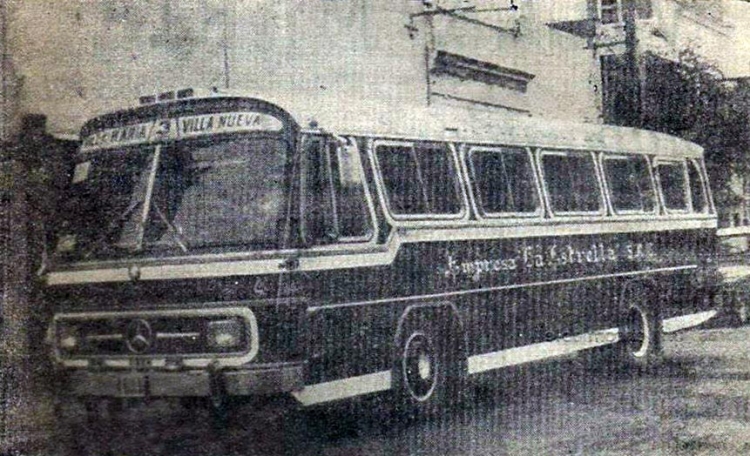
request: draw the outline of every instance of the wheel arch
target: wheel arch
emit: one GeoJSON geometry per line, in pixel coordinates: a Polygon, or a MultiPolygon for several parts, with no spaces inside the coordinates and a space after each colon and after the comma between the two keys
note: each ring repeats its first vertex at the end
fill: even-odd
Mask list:
{"type": "Polygon", "coordinates": [[[429,302],[414,304],[407,306],[399,317],[392,342],[394,360],[398,356],[397,352],[399,348],[401,340],[405,335],[405,328],[408,322],[418,315],[431,314],[435,314],[437,318],[448,319],[449,323],[448,327],[452,332],[453,337],[458,337],[458,346],[459,354],[464,361],[468,355],[468,337],[465,330],[465,325],[456,305],[452,302],[448,301],[441,301],[437,302],[429,302]]]}
{"type": "Polygon", "coordinates": [[[663,292],[663,287],[661,287],[653,277],[646,277],[627,280],[621,284],[618,297],[618,306],[621,311],[626,311],[629,306],[632,302],[633,297],[639,288],[644,293],[655,292],[661,295],[663,292]]]}

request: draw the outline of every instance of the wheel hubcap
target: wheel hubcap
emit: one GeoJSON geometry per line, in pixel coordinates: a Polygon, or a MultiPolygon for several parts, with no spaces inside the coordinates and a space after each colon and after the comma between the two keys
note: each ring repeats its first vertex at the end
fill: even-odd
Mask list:
{"type": "Polygon", "coordinates": [[[410,396],[415,400],[421,402],[428,400],[432,395],[438,383],[437,372],[437,362],[431,341],[423,332],[415,332],[409,336],[404,346],[402,361],[402,371],[406,388],[410,396]]]}
{"type": "Polygon", "coordinates": [[[431,376],[431,364],[429,358],[423,354],[420,354],[418,362],[418,367],[419,375],[422,380],[429,380],[431,376]]]}

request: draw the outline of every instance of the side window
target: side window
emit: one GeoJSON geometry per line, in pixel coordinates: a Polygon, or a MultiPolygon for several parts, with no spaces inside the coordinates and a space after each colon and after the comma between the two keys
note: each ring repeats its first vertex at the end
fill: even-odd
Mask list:
{"type": "Polygon", "coordinates": [[[335,208],[339,236],[346,240],[367,240],[373,235],[373,228],[371,216],[368,208],[365,188],[363,168],[359,152],[354,145],[341,145],[331,142],[329,146],[329,154],[331,158],[331,167],[333,180],[335,208]]]}
{"type": "Polygon", "coordinates": [[[655,192],[653,186],[647,157],[636,155],[625,156],[621,155],[604,155],[603,160],[603,168],[606,181],[608,185],[609,194],[614,211],[619,214],[628,213],[653,213],[655,209],[655,192]]]}
{"type": "Polygon", "coordinates": [[[308,244],[319,244],[333,241],[337,238],[336,225],[334,217],[332,176],[330,172],[330,159],[324,138],[308,138],[304,146],[304,152],[302,156],[303,165],[302,180],[302,204],[303,236],[308,244]]]}
{"type": "Polygon", "coordinates": [[[541,166],[551,211],[558,215],[582,215],[602,212],[602,202],[601,191],[597,176],[595,163],[591,152],[558,152],[544,151],[541,155],[541,166]]]}
{"type": "Polygon", "coordinates": [[[656,168],[663,202],[667,212],[683,212],[688,211],[688,194],[686,169],[684,161],[662,161],[657,163],[656,168]]]}
{"type": "Polygon", "coordinates": [[[690,185],[692,208],[693,212],[698,213],[707,213],[709,209],[708,206],[708,199],[706,194],[700,166],[698,161],[690,159],[688,167],[688,174],[690,185]]]}
{"type": "Polygon", "coordinates": [[[459,216],[462,211],[459,182],[451,151],[446,144],[407,144],[384,144],[376,146],[376,156],[385,191],[390,212],[396,216],[415,216],[424,215],[459,216]]]}
{"type": "Polygon", "coordinates": [[[337,241],[347,242],[364,241],[370,238],[373,231],[371,218],[367,205],[361,161],[357,150],[352,146],[343,146],[334,141],[318,137],[308,138],[304,147],[302,185],[303,193],[302,206],[304,225],[304,237],[309,244],[316,245],[337,241]]]}
{"type": "Polygon", "coordinates": [[[515,214],[525,214],[530,215],[538,213],[540,206],[533,170],[529,153],[525,150],[520,148],[484,149],[475,148],[471,150],[468,156],[468,168],[472,184],[474,196],[478,209],[483,216],[493,216],[515,214]]]}

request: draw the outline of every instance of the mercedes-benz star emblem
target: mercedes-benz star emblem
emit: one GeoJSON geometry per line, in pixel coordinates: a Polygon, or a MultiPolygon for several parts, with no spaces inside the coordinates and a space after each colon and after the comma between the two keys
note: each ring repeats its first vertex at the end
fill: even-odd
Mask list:
{"type": "Polygon", "coordinates": [[[152,329],[148,322],[142,319],[137,319],[129,322],[126,332],[126,343],[129,350],[134,353],[141,354],[147,351],[153,345],[153,334],[152,329]]]}

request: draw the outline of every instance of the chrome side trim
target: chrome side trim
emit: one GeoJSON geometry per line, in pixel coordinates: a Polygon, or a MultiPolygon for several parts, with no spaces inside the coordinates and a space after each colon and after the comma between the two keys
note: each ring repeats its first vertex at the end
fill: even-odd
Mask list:
{"type": "Polygon", "coordinates": [[[662,331],[665,333],[670,333],[697,326],[711,319],[717,314],[717,310],[711,310],[692,314],[664,319],[662,325],[662,331]]]}
{"type": "Polygon", "coordinates": [[[305,386],[300,392],[291,392],[297,401],[306,406],[372,393],[389,390],[392,386],[392,375],[390,370],[387,370],[364,375],[305,386]]]}
{"type": "Polygon", "coordinates": [[[615,327],[560,339],[507,349],[468,357],[468,371],[470,375],[500,368],[523,364],[573,354],[583,350],[616,343],[619,339],[619,330],[615,327]]]}

